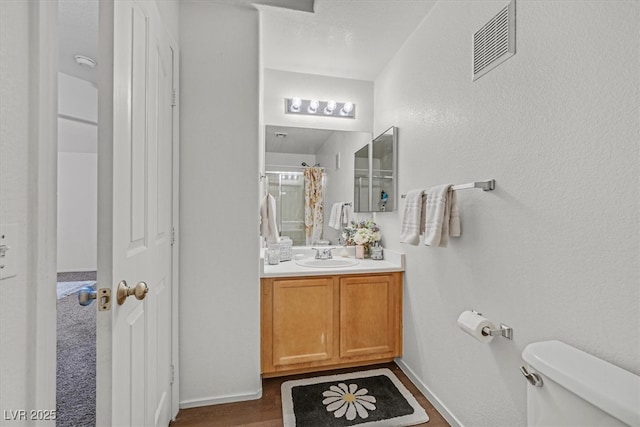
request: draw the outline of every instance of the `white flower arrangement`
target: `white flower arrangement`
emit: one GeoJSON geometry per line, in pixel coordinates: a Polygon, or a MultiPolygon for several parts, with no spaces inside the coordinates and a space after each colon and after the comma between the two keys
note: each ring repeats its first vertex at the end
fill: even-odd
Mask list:
{"type": "Polygon", "coordinates": [[[381,240],[381,234],[380,229],[372,219],[365,219],[367,220],[351,221],[350,226],[344,228],[343,233],[343,237],[346,245],[357,245],[370,246],[381,240]]]}

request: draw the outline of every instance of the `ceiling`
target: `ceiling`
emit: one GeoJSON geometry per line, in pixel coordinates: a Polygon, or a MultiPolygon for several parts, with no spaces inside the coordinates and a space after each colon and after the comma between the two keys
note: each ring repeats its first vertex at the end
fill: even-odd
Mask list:
{"type": "Polygon", "coordinates": [[[408,38],[436,2],[431,0],[315,0],[314,13],[308,13],[273,7],[262,7],[261,27],[263,52],[263,64],[265,68],[362,80],[373,81],[408,38]]]}
{"type": "Polygon", "coordinates": [[[316,129],[275,126],[267,125],[265,131],[265,151],[268,152],[315,155],[319,149],[329,138],[336,131],[316,129]]]}
{"type": "Polygon", "coordinates": [[[97,61],[98,49],[98,0],[59,0],[59,68],[60,72],[97,84],[97,70],[84,66],[79,66],[73,57],[78,54],[90,57],[97,61]]]}
{"type": "MultiPolygon", "coordinates": [[[[302,3],[298,0],[253,0],[261,10],[262,19],[261,24],[264,68],[372,81],[398,50],[433,6],[435,0],[314,0],[306,0],[302,3]],[[307,10],[312,3],[315,12],[300,11],[301,5],[307,10]]],[[[59,0],[59,67],[61,72],[96,83],[97,70],[75,64],[74,55],[81,54],[97,59],[98,43],[98,0],[59,0]]]]}

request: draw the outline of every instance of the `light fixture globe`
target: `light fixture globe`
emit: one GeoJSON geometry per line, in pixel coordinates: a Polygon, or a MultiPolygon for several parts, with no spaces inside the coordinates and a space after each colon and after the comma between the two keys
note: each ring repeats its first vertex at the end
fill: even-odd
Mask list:
{"type": "Polygon", "coordinates": [[[302,102],[301,98],[297,98],[297,97],[291,99],[290,107],[290,111],[295,112],[299,112],[302,104],[302,102]]]}
{"type": "Polygon", "coordinates": [[[334,110],[336,109],[337,105],[336,101],[332,100],[328,101],[326,106],[324,110],[324,113],[329,115],[333,114],[334,110]]]}
{"type": "Polygon", "coordinates": [[[314,114],[316,113],[319,106],[319,101],[314,99],[309,101],[309,104],[307,109],[308,113],[314,114]]]}
{"type": "Polygon", "coordinates": [[[353,110],[353,103],[349,102],[345,102],[341,110],[340,109],[340,114],[345,115],[345,116],[350,114],[353,110]]]}

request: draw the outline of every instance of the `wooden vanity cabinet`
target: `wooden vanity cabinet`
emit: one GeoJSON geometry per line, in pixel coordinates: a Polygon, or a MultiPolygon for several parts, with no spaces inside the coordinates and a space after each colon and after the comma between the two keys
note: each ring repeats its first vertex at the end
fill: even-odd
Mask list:
{"type": "Polygon", "coordinates": [[[262,372],[265,377],[387,362],[400,355],[402,351],[402,272],[371,274],[273,278],[262,278],[261,283],[261,358],[262,372]]]}

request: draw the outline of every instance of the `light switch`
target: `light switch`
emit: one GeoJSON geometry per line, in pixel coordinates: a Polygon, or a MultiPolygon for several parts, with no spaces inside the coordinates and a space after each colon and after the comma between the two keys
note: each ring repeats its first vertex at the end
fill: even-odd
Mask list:
{"type": "Polygon", "coordinates": [[[5,225],[0,225],[0,280],[2,280],[17,276],[17,264],[18,250],[17,252],[16,247],[18,236],[18,224],[7,224],[5,225]]]}

